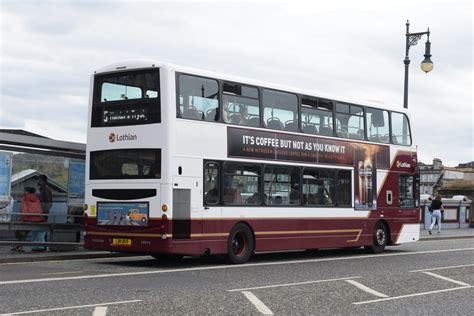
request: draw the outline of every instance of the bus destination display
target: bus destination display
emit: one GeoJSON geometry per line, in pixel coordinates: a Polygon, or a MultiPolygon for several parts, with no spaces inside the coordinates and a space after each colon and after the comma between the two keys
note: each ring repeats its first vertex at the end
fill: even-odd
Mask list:
{"type": "Polygon", "coordinates": [[[148,121],[147,108],[136,108],[132,109],[103,109],[103,123],[107,125],[108,124],[112,125],[122,123],[131,123],[144,122],[148,121]]]}

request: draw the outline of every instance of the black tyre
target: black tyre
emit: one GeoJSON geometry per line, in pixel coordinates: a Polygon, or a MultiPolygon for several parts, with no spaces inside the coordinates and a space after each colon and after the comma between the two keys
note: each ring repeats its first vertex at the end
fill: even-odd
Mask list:
{"type": "Polygon", "coordinates": [[[247,262],[253,253],[255,247],[254,242],[253,235],[249,227],[244,224],[240,223],[234,226],[229,235],[228,242],[228,258],[231,263],[236,264],[241,264],[247,262]]]}
{"type": "Polygon", "coordinates": [[[373,237],[373,244],[370,246],[365,246],[364,248],[370,252],[373,253],[382,253],[387,245],[389,236],[388,235],[388,231],[386,227],[382,222],[378,222],[375,227],[373,237]]]}

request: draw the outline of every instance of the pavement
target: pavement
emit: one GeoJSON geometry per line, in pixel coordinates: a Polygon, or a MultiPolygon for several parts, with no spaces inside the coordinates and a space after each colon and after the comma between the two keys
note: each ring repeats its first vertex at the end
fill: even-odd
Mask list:
{"type": "MultiPolygon", "coordinates": [[[[0,245],[0,264],[5,263],[34,262],[42,261],[61,260],[88,259],[135,256],[132,254],[118,253],[114,253],[106,251],[92,251],[79,247],[74,250],[64,251],[54,251],[35,252],[31,250],[31,247],[24,246],[24,252],[20,253],[11,251],[11,246],[0,245]]],[[[441,240],[474,238],[474,228],[453,228],[444,230],[439,234],[434,229],[431,236],[427,230],[422,229],[420,232],[420,242],[426,241],[441,240]]]]}

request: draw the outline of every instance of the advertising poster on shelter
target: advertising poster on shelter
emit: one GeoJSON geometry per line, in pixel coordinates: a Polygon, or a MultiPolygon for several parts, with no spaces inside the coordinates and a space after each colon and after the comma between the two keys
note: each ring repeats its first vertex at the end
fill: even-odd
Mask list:
{"type": "Polygon", "coordinates": [[[77,206],[81,206],[84,204],[85,182],[85,161],[76,161],[72,160],[69,162],[68,185],[68,205],[77,206]]]}
{"type": "Polygon", "coordinates": [[[0,201],[5,201],[9,199],[11,186],[12,159],[11,153],[7,152],[0,152],[0,201]]]}

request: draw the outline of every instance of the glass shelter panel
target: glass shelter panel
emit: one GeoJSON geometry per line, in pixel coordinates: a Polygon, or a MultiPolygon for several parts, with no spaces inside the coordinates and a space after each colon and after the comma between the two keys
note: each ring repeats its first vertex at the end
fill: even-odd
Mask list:
{"type": "MultiPolygon", "coordinates": [[[[0,189],[0,223],[8,222],[57,223],[78,223],[82,221],[85,187],[85,161],[81,159],[22,152],[10,152],[0,151],[0,178],[5,177],[8,181],[0,189]],[[31,215],[26,206],[32,203],[37,205],[35,213],[40,209],[40,215],[31,215]],[[2,159],[6,157],[7,161],[2,159]],[[30,214],[26,216],[25,212],[30,214]]],[[[28,231],[24,231],[21,237],[28,238],[28,231]]]]}

